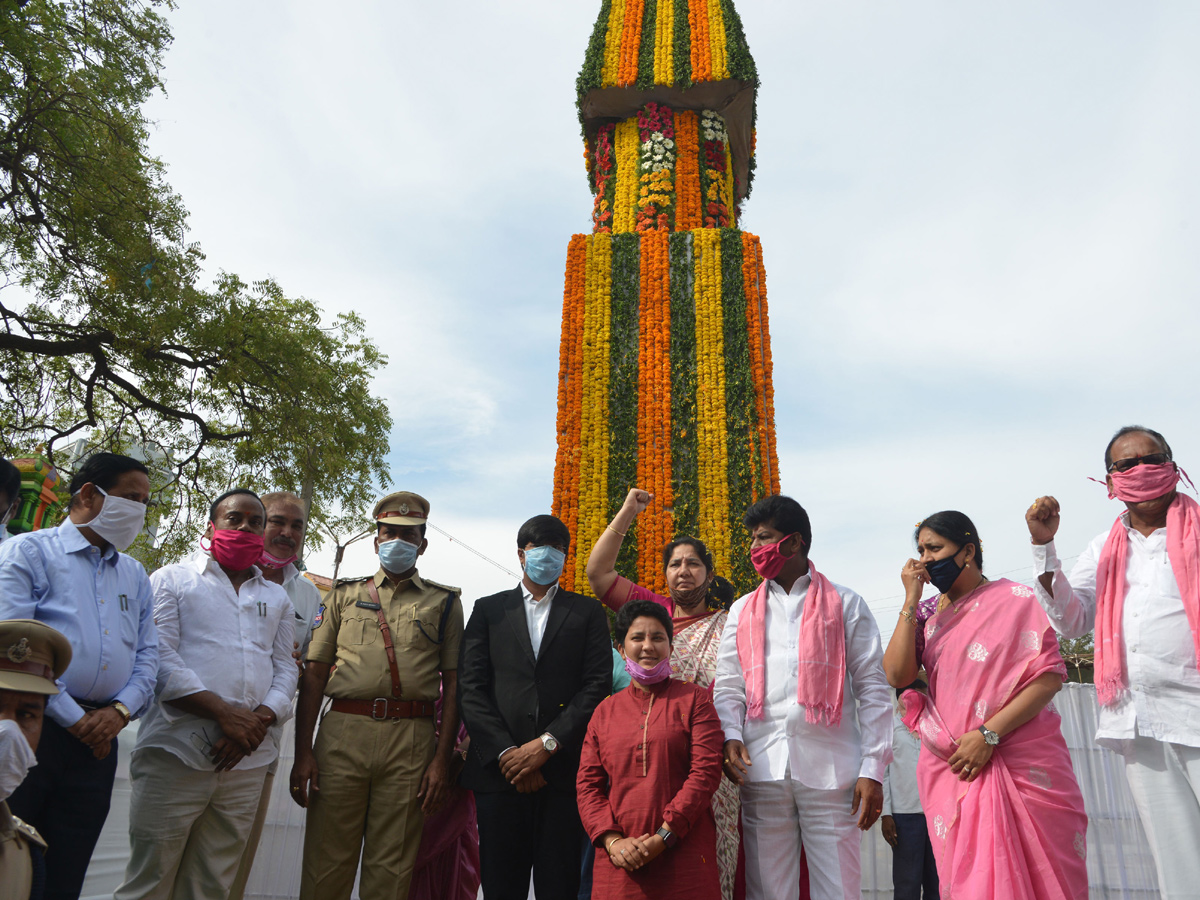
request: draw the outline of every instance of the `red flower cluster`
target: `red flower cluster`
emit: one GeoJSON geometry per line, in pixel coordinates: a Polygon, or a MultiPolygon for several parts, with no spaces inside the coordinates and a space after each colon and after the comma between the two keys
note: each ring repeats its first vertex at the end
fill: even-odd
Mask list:
{"type": "Polygon", "coordinates": [[[675,135],[673,126],[674,120],[672,111],[669,107],[650,101],[637,114],[640,141],[646,142],[654,132],[661,132],[665,138],[673,140],[675,135]]]}
{"type": "Polygon", "coordinates": [[[721,173],[725,173],[725,147],[723,142],[717,141],[706,141],[704,144],[705,160],[706,164],[709,168],[721,173]]]}
{"type": "Polygon", "coordinates": [[[609,187],[612,179],[615,164],[613,138],[615,123],[602,125],[596,136],[594,153],[591,161],[596,174],[596,190],[592,215],[595,232],[610,232],[613,213],[609,187]]]}

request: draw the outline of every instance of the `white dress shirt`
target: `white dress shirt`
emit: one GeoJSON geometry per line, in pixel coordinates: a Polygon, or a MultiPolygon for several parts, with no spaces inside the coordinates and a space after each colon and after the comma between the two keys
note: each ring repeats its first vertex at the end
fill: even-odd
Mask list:
{"type": "Polygon", "coordinates": [[[47,714],[65,729],[77,723],[85,712],[76,700],[105,705],[114,700],[124,703],[135,717],[143,714],[153,701],[158,655],[150,582],[141,563],[108,544],[103,551],[90,543],[69,518],[57,526],[11,537],[0,548],[0,619],[36,619],[62,632],[74,651],[69,668],[56,683],[61,693],[48,698],[47,714]]]}
{"type": "Polygon", "coordinates": [[[284,570],[283,587],[294,607],[295,627],[293,642],[298,645],[303,660],[312,634],[314,620],[321,603],[320,593],[314,583],[304,576],[293,563],[288,563],[284,570]]]}
{"type": "Polygon", "coordinates": [[[850,787],[858,776],[881,782],[892,755],[892,702],[882,666],[882,650],[876,622],[862,597],[847,588],[834,584],[842,600],[845,637],[846,674],[841,722],[836,726],[807,722],[805,708],[797,702],[798,644],[800,622],[810,578],[807,574],[796,581],[788,593],[774,581],[769,582],[766,622],[766,695],[762,720],[746,720],[746,685],[737,654],[736,639],[739,617],[750,595],[741,598],[731,607],[720,643],[713,698],[727,740],[742,740],[753,761],[748,773],[748,781],[781,781],[789,777],[813,789],[829,790],[850,787]]]}
{"type": "MultiPolygon", "coordinates": [[[[263,579],[259,570],[235,591],[230,579],[208,553],[199,551],[185,561],[158,569],[151,577],[159,638],[160,662],[156,692],[157,697],[139,730],[137,748],[154,747],[169,751],[195,769],[212,769],[211,748],[222,735],[215,721],[180,711],[167,701],[209,690],[230,704],[250,711],[265,704],[281,722],[289,715],[299,673],[293,657],[294,611],[284,588],[263,579]]],[[[273,740],[266,740],[235,768],[248,769],[270,764],[279,752],[273,740]]]]}
{"type": "Polygon", "coordinates": [[[907,814],[918,814],[923,812],[917,785],[917,767],[921,741],[904,724],[898,711],[893,714],[893,760],[887,767],[883,788],[883,800],[882,815],[907,814]]]}
{"type": "Polygon", "coordinates": [[[535,659],[540,652],[540,648],[545,632],[551,606],[551,602],[557,591],[558,586],[557,582],[549,588],[541,600],[537,600],[522,579],[520,586],[523,597],[523,606],[535,659]]]}
{"type": "MultiPolygon", "coordinates": [[[[1138,735],[1200,748],[1200,679],[1192,632],[1167,552],[1165,527],[1145,536],[1128,525],[1128,513],[1123,515],[1128,537],[1126,584],[1122,621],[1128,693],[1112,707],[1100,706],[1097,743],[1119,752],[1126,750],[1125,743],[1138,735]]],[[[1033,547],[1036,595],[1057,632],[1067,638],[1079,637],[1094,630],[1097,604],[1096,579],[1099,556],[1109,534],[1098,535],[1079,557],[1068,579],[1064,574],[1053,543],[1033,547]],[[1052,594],[1047,593],[1036,576],[1053,572],[1052,594]]]]}

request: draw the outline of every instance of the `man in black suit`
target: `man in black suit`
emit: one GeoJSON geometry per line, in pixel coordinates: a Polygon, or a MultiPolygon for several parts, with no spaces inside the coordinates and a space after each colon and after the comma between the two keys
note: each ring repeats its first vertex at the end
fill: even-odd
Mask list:
{"type": "Polygon", "coordinates": [[[459,707],[472,741],[461,783],[474,791],[478,815],[484,900],[526,900],[532,868],[535,893],[539,900],[573,898],[578,894],[583,833],[576,802],[576,776],[583,738],[594,708],[610,691],[612,656],[607,619],[598,601],[557,587],[571,539],[566,525],[551,515],[538,515],[521,526],[516,539],[524,576],[516,588],[480,599],[475,604],[462,639],[458,673],[459,707]]]}

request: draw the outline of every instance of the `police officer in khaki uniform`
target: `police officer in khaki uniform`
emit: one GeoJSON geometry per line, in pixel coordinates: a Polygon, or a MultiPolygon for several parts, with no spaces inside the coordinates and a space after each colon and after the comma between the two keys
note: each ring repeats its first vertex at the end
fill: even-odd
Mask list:
{"type": "Polygon", "coordinates": [[[406,900],[425,818],[443,802],[451,785],[448,774],[459,725],[456,670],[463,623],[460,590],[420,577],[415,564],[424,549],[429,503],[417,494],[399,491],[382,498],[373,509],[380,569],[370,578],[338,581],[317,613],[301,681],[296,720],[296,754],[289,787],[295,801],[308,809],[300,899],[305,900],[346,900],[350,895],[361,848],[362,852],[360,895],[364,900],[406,900]],[[323,695],[333,698],[313,746],[313,733],[323,695]],[[443,704],[440,738],[435,735],[435,708],[440,686],[443,704]]]}
{"type": "Polygon", "coordinates": [[[0,900],[39,900],[41,887],[45,880],[45,843],[36,830],[11,814],[6,801],[35,762],[34,755],[41,735],[47,697],[60,693],[54,682],[66,669],[73,654],[67,639],[55,629],[37,620],[0,620],[0,900]],[[40,891],[36,897],[31,893],[36,885],[40,891]]]}

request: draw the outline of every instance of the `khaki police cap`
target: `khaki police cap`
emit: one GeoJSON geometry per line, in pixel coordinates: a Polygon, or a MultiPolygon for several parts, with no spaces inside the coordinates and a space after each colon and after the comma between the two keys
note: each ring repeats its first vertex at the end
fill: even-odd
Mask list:
{"type": "Polygon", "coordinates": [[[427,500],[419,495],[411,492],[402,491],[390,494],[378,501],[373,510],[373,518],[377,524],[410,525],[425,525],[428,517],[429,505],[427,500]]]}
{"type": "Polygon", "coordinates": [[[54,682],[67,668],[72,657],[72,650],[65,636],[55,629],[37,620],[20,619],[0,621],[0,690],[6,690],[51,695],[60,693],[54,682]]]}

